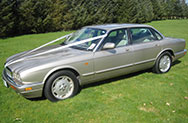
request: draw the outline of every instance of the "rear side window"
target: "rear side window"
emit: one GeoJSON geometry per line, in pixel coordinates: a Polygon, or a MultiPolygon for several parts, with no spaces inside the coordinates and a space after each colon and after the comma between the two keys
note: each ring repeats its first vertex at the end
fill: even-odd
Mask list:
{"type": "Polygon", "coordinates": [[[136,44],[140,43],[149,42],[156,40],[157,40],[155,36],[153,34],[149,28],[134,28],[130,29],[130,31],[132,40],[132,44],[136,44]]]}
{"type": "Polygon", "coordinates": [[[162,38],[162,37],[158,32],[153,29],[151,29],[155,36],[156,36],[157,40],[161,40],[162,38]]]}

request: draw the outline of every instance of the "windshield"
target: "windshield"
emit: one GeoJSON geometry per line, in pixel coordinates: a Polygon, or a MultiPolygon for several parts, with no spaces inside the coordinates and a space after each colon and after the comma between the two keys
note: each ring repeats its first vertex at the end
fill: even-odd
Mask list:
{"type": "MultiPolygon", "coordinates": [[[[99,29],[93,28],[84,28],[80,30],[79,30],[74,33],[69,37],[67,38],[63,44],[66,44],[64,45],[74,43],[79,41],[91,38],[99,36],[106,34],[106,30],[99,29]]],[[[83,50],[87,50],[91,51],[95,48],[97,44],[100,41],[101,37],[100,39],[92,40],[88,42],[80,44],[73,46],[71,47],[74,48],[83,50]]]]}

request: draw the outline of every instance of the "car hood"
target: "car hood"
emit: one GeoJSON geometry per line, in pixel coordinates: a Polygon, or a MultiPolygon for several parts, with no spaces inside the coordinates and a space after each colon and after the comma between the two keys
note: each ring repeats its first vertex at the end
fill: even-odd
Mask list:
{"type": "Polygon", "coordinates": [[[27,69],[29,68],[38,66],[55,62],[64,60],[68,60],[70,58],[80,56],[82,53],[82,55],[88,52],[89,51],[85,51],[71,48],[64,48],[45,53],[47,51],[61,47],[63,45],[54,45],[50,46],[44,47],[40,49],[30,53],[27,53],[31,51],[27,51],[20,53],[19,53],[8,58],[6,62],[7,66],[8,67],[13,71],[17,71],[17,72],[23,69],[27,69]]]}

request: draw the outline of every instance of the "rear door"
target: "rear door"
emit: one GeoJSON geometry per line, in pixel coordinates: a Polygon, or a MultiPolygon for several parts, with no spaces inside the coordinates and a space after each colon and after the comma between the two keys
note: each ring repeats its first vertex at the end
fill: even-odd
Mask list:
{"type": "Polygon", "coordinates": [[[137,28],[130,28],[131,42],[134,52],[134,64],[136,69],[143,69],[151,67],[154,65],[154,62],[157,56],[161,50],[160,43],[159,39],[158,38],[155,34],[151,28],[141,27],[137,28]]]}

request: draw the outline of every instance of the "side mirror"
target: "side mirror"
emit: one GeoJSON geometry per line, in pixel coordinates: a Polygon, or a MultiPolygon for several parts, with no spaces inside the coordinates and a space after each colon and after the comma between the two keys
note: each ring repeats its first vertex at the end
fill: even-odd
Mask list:
{"type": "Polygon", "coordinates": [[[104,50],[105,49],[111,49],[115,48],[115,43],[106,43],[103,47],[102,49],[104,50]]]}

